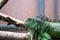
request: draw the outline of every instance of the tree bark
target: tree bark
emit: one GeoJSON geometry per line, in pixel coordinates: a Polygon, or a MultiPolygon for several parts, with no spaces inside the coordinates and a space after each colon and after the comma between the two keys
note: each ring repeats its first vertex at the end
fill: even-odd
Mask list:
{"type": "Polygon", "coordinates": [[[0,40],[30,40],[30,34],[28,33],[20,33],[10,32],[4,31],[0,31],[0,40]]]}
{"type": "Polygon", "coordinates": [[[9,1],[7,0],[0,0],[0,9],[9,1]]]}
{"type": "MultiPolygon", "coordinates": [[[[15,40],[16,39],[16,40],[30,40],[30,38],[29,38],[29,33],[15,33],[15,32],[0,31],[0,38],[1,40],[4,39],[5,40],[6,39],[6,40],[8,39],[8,40],[10,39],[10,40],[12,39],[12,40],[15,40]],[[1,38],[3,38],[1,39],[1,38]]],[[[12,18],[11,16],[5,15],[6,14],[0,13],[0,20],[8,22],[8,24],[13,24],[16,25],[17,27],[23,27],[23,28],[26,28],[25,24],[24,24],[24,22],[15,18],[12,18]]]]}
{"type": "Polygon", "coordinates": [[[2,13],[0,13],[0,20],[8,22],[8,24],[13,24],[17,26],[18,28],[18,26],[22,27],[26,27],[23,21],[17,19],[10,16],[6,15],[2,13]]]}

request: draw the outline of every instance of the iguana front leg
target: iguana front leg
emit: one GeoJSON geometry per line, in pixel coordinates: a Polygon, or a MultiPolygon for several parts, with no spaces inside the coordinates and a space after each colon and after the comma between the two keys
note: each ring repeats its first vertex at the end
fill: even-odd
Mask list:
{"type": "Polygon", "coordinates": [[[31,38],[31,40],[40,40],[41,38],[41,37],[37,31],[33,30],[29,30],[31,38]]]}
{"type": "Polygon", "coordinates": [[[42,38],[40,39],[43,40],[52,40],[51,36],[47,33],[45,32],[41,32],[40,34],[42,38]]]}
{"type": "Polygon", "coordinates": [[[51,36],[47,33],[45,32],[40,32],[40,33],[36,31],[32,30],[28,31],[31,33],[31,40],[52,40],[51,36]]]}

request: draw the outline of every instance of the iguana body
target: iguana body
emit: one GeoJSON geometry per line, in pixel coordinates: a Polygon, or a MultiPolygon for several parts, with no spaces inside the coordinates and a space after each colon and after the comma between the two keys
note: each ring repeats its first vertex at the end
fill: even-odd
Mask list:
{"type": "Polygon", "coordinates": [[[50,35],[55,38],[60,38],[60,23],[56,23],[48,22],[48,23],[50,26],[50,30],[48,31],[49,35],[50,35]]]}
{"type": "Polygon", "coordinates": [[[60,23],[54,22],[48,22],[47,20],[43,20],[37,17],[33,18],[30,18],[25,21],[25,24],[29,27],[28,30],[30,31],[31,35],[31,40],[55,40],[60,38],[60,23]]]}

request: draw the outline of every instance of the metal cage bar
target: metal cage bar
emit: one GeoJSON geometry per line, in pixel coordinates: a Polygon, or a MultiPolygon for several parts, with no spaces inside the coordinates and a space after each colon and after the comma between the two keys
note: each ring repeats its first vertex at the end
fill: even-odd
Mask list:
{"type": "Polygon", "coordinates": [[[45,4],[45,0],[39,0],[39,12],[40,16],[44,16],[45,4]]]}
{"type": "Polygon", "coordinates": [[[55,17],[58,21],[58,0],[55,0],[55,17]]]}

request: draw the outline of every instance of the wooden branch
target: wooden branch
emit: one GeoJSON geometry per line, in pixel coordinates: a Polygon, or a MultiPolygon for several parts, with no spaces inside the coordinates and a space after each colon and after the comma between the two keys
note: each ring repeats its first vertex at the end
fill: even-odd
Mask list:
{"type": "Polygon", "coordinates": [[[0,9],[9,1],[7,0],[0,0],[0,9]]]}
{"type": "Polygon", "coordinates": [[[7,24],[3,25],[5,24],[0,24],[0,31],[5,31],[16,32],[20,32],[25,33],[26,32],[27,34],[28,30],[24,29],[26,28],[17,27],[14,25],[5,25],[7,24]]]}
{"type": "Polygon", "coordinates": [[[17,39],[22,40],[26,40],[24,39],[29,40],[30,38],[30,34],[28,33],[20,33],[10,32],[4,31],[0,31],[0,39],[3,38],[4,39],[5,38],[7,40],[8,37],[8,39],[12,39],[16,40],[14,39],[19,40],[17,39]]]}
{"type": "Polygon", "coordinates": [[[15,24],[17,26],[25,27],[25,26],[24,22],[15,18],[13,18],[10,16],[0,13],[0,20],[8,22],[10,24],[15,24]]]}

